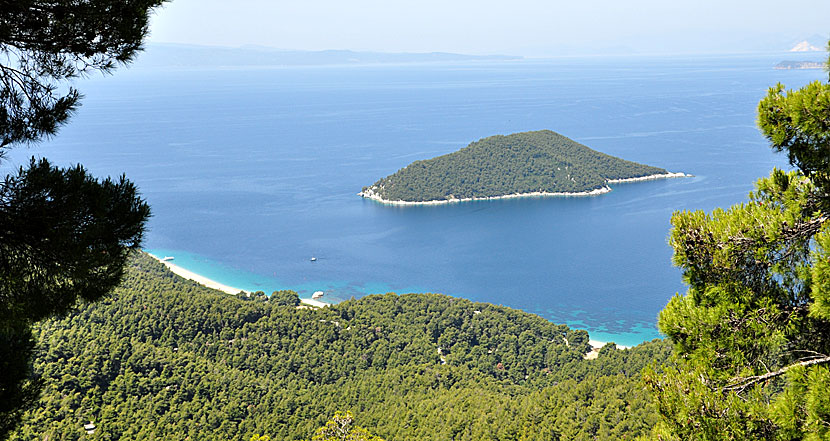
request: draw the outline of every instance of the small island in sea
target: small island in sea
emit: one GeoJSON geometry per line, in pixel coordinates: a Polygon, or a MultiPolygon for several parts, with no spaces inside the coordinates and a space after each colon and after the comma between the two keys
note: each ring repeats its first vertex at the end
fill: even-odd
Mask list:
{"type": "Polygon", "coordinates": [[[785,60],[775,65],[773,69],[782,70],[789,70],[818,69],[822,69],[826,66],[823,62],[807,61],[799,61],[785,60]]]}
{"type": "Polygon", "coordinates": [[[683,173],[671,173],[664,169],[628,161],[599,152],[550,130],[542,130],[488,137],[472,143],[459,151],[427,160],[419,160],[363,189],[358,195],[384,203],[405,205],[434,204],[475,200],[534,196],[587,196],[610,192],[610,183],[688,176],[683,173]]]}

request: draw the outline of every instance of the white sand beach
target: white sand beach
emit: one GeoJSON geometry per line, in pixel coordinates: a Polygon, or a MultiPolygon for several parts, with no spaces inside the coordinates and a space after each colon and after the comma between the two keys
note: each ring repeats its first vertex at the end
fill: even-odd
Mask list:
{"type": "MultiPolygon", "coordinates": [[[[418,201],[388,200],[383,198],[374,191],[372,186],[356,195],[384,204],[391,205],[436,205],[472,201],[476,201],[533,197],[581,197],[602,195],[613,190],[607,185],[600,188],[582,192],[531,192],[489,197],[461,198],[454,198],[442,200],[418,201]]],[[[607,180],[606,184],[621,183],[626,183],[662,179],[686,177],[691,177],[693,176],[682,172],[667,172],[669,173],[650,175],[641,177],[621,179],[607,180]]]]}
{"type": "MultiPolygon", "coordinates": [[[[609,343],[605,342],[596,340],[589,340],[589,344],[593,347],[592,348],[600,349],[609,343]]],[[[628,346],[620,345],[615,343],[616,347],[620,349],[630,349],[630,347],[628,346]]]]}
{"type": "Polygon", "coordinates": [[[186,279],[194,281],[204,286],[230,294],[236,295],[240,293],[240,292],[247,293],[245,290],[229,286],[218,282],[190,271],[170,262],[164,260],[157,256],[149,255],[164,264],[170,271],[186,279]]]}
{"type": "MultiPolygon", "coordinates": [[[[149,255],[163,264],[172,272],[186,279],[194,281],[204,286],[224,292],[233,295],[237,295],[240,293],[249,293],[249,291],[229,286],[195,273],[163,259],[157,256],[147,253],[149,255]]],[[[301,298],[300,300],[303,304],[314,307],[322,307],[327,306],[330,304],[318,300],[301,298]]]]}
{"type": "Polygon", "coordinates": [[[311,299],[303,299],[301,298],[300,300],[303,304],[315,307],[322,307],[329,306],[330,304],[319,300],[311,299]]]}
{"type": "MultiPolygon", "coordinates": [[[[598,357],[600,349],[609,343],[596,340],[589,340],[589,343],[592,349],[587,353],[584,356],[585,359],[590,360],[596,359],[598,357]]],[[[616,344],[617,349],[630,349],[630,347],[616,344]]]]}

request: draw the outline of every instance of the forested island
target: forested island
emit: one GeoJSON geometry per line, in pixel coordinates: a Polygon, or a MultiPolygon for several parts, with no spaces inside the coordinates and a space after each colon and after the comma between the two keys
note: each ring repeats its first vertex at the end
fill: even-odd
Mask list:
{"type": "Polygon", "coordinates": [[[472,143],[459,151],[427,160],[419,160],[363,189],[358,195],[381,202],[397,204],[430,204],[482,199],[534,196],[573,196],[601,194],[610,191],[607,183],[686,176],[682,173],[670,173],[664,169],[628,161],[599,152],[550,130],[491,136],[472,143]]]}
{"type": "Polygon", "coordinates": [[[149,256],[140,253],[132,258],[124,282],[110,298],[82,306],[64,318],[44,321],[34,329],[38,348],[35,370],[45,381],[42,397],[10,438],[14,440],[52,439],[75,440],[85,439],[250,440],[255,433],[274,440],[306,440],[338,411],[352,411],[356,423],[386,440],[470,440],[631,439],[650,430],[657,418],[656,407],[641,385],[640,372],[648,363],[665,361],[672,349],[660,340],[623,351],[607,345],[596,360],[583,359],[589,348],[587,333],[518,310],[436,294],[374,295],[319,309],[299,307],[298,294],[288,291],[237,297],[213,290],[177,276],[149,256]]]}

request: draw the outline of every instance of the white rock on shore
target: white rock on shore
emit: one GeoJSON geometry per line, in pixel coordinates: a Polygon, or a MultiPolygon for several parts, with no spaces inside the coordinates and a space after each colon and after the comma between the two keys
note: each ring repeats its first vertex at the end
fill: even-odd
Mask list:
{"type": "MultiPolygon", "coordinates": [[[[454,198],[441,200],[419,201],[387,200],[375,193],[375,187],[370,187],[356,195],[384,204],[391,205],[435,205],[473,201],[505,199],[528,197],[576,197],[595,196],[607,193],[613,190],[607,185],[600,188],[588,191],[580,192],[531,192],[489,197],[461,198],[454,198]]],[[[619,183],[624,183],[662,179],[686,177],[693,176],[682,172],[670,173],[658,174],[633,178],[606,180],[606,184],[619,183]]]]}
{"type": "Polygon", "coordinates": [[[670,173],[650,175],[641,177],[620,179],[607,180],[606,183],[623,183],[645,181],[659,179],[679,178],[686,177],[691,177],[693,176],[682,172],[673,173],[669,172],[670,173]]]}

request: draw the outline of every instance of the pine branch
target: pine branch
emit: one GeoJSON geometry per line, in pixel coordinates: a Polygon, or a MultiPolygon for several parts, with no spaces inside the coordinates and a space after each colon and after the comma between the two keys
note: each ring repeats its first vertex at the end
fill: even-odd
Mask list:
{"type": "Polygon", "coordinates": [[[806,367],[828,363],[830,363],[830,356],[825,356],[820,358],[815,358],[790,365],[776,371],[757,376],[746,377],[737,382],[723,388],[723,391],[734,391],[741,392],[750,386],[782,375],[791,369],[800,366],[806,367]]]}

